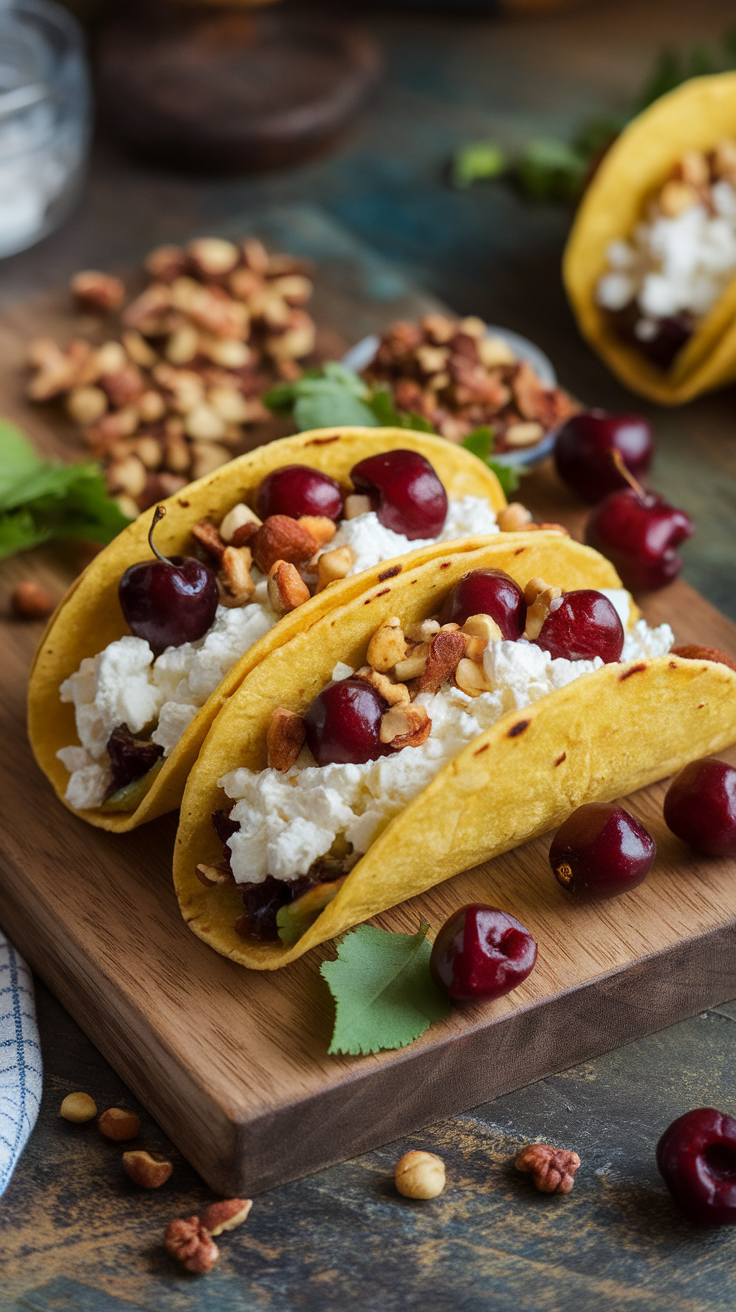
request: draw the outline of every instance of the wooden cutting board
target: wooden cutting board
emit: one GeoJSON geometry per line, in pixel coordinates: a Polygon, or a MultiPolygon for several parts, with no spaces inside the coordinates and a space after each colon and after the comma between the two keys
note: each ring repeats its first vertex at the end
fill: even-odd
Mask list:
{"type": "MultiPolygon", "coordinates": [[[[411,932],[423,916],[435,930],[458,905],[478,899],[505,907],[527,926],[539,943],[539,965],[520,989],[496,1003],[458,1009],[408,1049],[361,1058],[328,1057],[333,1007],[318,965],[335,951],[331,944],[277,973],[247,972],[211,951],[187,930],[179,914],[169,875],[176,817],[166,817],[130,835],[112,836],[88,827],[63,808],[32,760],[24,728],[26,676],[42,626],[7,619],[9,590],[16,579],[34,577],[60,595],[79,563],[72,548],[46,548],[5,563],[0,570],[3,664],[0,685],[0,925],[212,1188],[227,1195],[250,1195],[361,1152],[418,1127],[608,1050],[736,995],[736,862],[697,857],[669,834],[660,816],[664,784],[645,789],[626,802],[654,834],[660,851],[650,879],[633,893],[597,907],[576,905],[556,884],[547,865],[548,838],[534,841],[377,918],[383,927],[411,932]]],[[[17,369],[24,339],[46,330],[59,296],[0,318],[0,409],[16,414],[49,450],[65,447],[59,429],[23,404],[17,369]]],[[[644,608],[651,623],[669,619],[680,642],[698,642],[736,654],[736,628],[685,583],[676,583],[644,608]]],[[[560,518],[560,500],[551,501],[552,479],[544,470],[525,481],[524,496],[544,518],[560,518]]],[[[338,337],[345,317],[339,312],[326,328],[338,337]]],[[[383,322],[398,316],[393,304],[382,308],[383,322]]]]}

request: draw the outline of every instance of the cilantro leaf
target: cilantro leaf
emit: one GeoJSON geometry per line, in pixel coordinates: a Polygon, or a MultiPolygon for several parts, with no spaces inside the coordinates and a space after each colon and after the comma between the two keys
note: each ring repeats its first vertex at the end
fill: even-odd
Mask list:
{"type": "Polygon", "coordinates": [[[461,445],[484,462],[496,475],[504,493],[507,498],[516,491],[519,485],[520,479],[518,470],[514,467],[493,459],[490,453],[493,449],[494,439],[493,429],[489,426],[481,426],[466,436],[461,445]]]}
{"type": "Polygon", "coordinates": [[[541,139],[530,142],[516,166],[516,173],[525,195],[535,200],[572,200],[576,198],[582,187],[589,160],[571,145],[562,141],[541,139]]]}
{"type": "Polygon", "coordinates": [[[321,371],[306,371],[296,382],[279,384],[264,395],[263,400],[266,406],[276,412],[292,412],[301,431],[317,428],[345,425],[378,426],[378,421],[367,403],[371,392],[359,375],[337,362],[327,362],[321,371]]]}
{"type": "Polygon", "coordinates": [[[489,142],[477,142],[467,144],[456,151],[453,158],[451,174],[453,185],[458,188],[465,188],[477,181],[495,178],[506,172],[508,163],[505,155],[497,144],[489,142]]]}
{"type": "Polygon", "coordinates": [[[42,460],[21,432],[5,420],[0,420],[0,559],[53,539],[88,538],[105,543],[110,541],[130,522],[114,501],[108,496],[101,473],[94,463],[63,465],[42,460]]]}
{"type": "Polygon", "coordinates": [[[428,926],[424,921],[416,935],[399,934],[364,925],[344,937],[338,947],[337,960],[323,962],[321,970],[336,1003],[336,1021],[329,1052],[357,1055],[404,1047],[413,1042],[434,1022],[443,1019],[449,1011],[449,1001],[434,984],[429,972],[431,945],[426,938],[428,926]]]}
{"type": "Polygon", "coordinates": [[[488,466],[495,474],[507,499],[517,490],[520,484],[520,474],[518,468],[513,466],[507,465],[490,458],[485,462],[488,466]]]}

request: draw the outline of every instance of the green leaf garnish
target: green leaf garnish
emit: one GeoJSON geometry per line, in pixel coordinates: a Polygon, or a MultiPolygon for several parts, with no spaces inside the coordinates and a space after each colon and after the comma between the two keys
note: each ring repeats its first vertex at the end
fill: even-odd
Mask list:
{"type": "Polygon", "coordinates": [[[416,935],[399,934],[364,925],[344,937],[338,947],[337,960],[322,962],[321,973],[328,984],[336,1004],[336,1020],[329,1052],[357,1055],[405,1047],[419,1037],[431,1024],[444,1018],[449,1011],[449,1001],[435,985],[429,972],[431,945],[426,938],[428,925],[423,921],[416,935]]]}
{"type": "Polygon", "coordinates": [[[457,150],[453,158],[451,174],[453,185],[459,188],[466,188],[476,181],[492,179],[505,173],[508,167],[508,162],[504,153],[497,144],[489,142],[468,143],[457,150]]]}
{"type": "Polygon", "coordinates": [[[527,197],[536,200],[574,200],[581,189],[589,161],[571,145],[562,141],[542,139],[530,142],[514,170],[527,197]]]}
{"type": "Polygon", "coordinates": [[[520,482],[520,476],[517,468],[494,459],[491,455],[493,448],[495,435],[493,429],[489,426],[481,426],[466,436],[461,445],[484,462],[496,475],[507,499],[517,490],[520,482]]]}
{"type": "Polygon", "coordinates": [[[43,461],[19,429],[0,419],[0,559],[53,539],[89,538],[106,544],[131,522],[108,495],[99,468],[93,463],[66,465],[43,461]]]}

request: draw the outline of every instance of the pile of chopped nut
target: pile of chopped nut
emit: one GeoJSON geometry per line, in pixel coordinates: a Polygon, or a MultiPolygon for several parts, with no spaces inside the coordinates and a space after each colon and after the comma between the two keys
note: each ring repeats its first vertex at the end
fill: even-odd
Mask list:
{"type": "Polygon", "coordinates": [[[371,384],[389,383],[396,409],[422,416],[444,437],[458,443],[479,426],[491,426],[495,435],[494,449],[497,453],[533,446],[580,408],[560,387],[545,387],[529,364],[518,360],[504,339],[487,335],[486,325],[478,317],[455,319],[437,313],[425,315],[418,323],[398,322],[382,337],[376,355],[362,376],[371,384]]]}
{"type": "Polygon", "coordinates": [[[120,311],[120,333],[97,348],[80,337],[63,349],[51,339],[37,339],[30,344],[28,359],[34,372],[26,393],[36,403],[63,398],[70,417],[79,424],[92,454],[104,463],[107,487],[131,517],[226,462],[243,449],[247,427],[272,417],[259,398],[278,379],[295,380],[302,371],[298,362],[313,353],[316,325],[303,307],[314,289],[303,262],[283,254],[270,254],[255,238],[239,243],[204,237],[183,248],[165,245],[154,250],[144,264],[149,285],[122,310],[126,290],[119,279],[93,270],[77,274],[70,286],[80,309],[100,315],[120,311]]]}

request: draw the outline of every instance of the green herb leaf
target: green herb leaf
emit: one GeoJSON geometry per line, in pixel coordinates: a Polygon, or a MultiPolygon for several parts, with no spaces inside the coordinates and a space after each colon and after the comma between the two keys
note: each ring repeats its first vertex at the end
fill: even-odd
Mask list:
{"type": "Polygon", "coordinates": [[[537,140],[530,143],[516,166],[516,175],[525,194],[533,200],[575,200],[581,189],[589,161],[567,142],[554,140],[537,140]]]}
{"type": "Polygon", "coordinates": [[[520,484],[520,472],[517,467],[504,464],[491,458],[486,461],[487,465],[496,475],[507,500],[516,492],[520,484]]]}
{"type": "Polygon", "coordinates": [[[321,970],[336,1003],[336,1021],[329,1052],[357,1055],[404,1047],[413,1042],[433,1023],[444,1018],[449,1011],[449,1001],[436,987],[429,973],[430,944],[426,938],[428,926],[424,921],[416,935],[398,934],[365,925],[346,935],[339,944],[337,960],[323,962],[321,970]]]}
{"type": "Polygon", "coordinates": [[[0,418],[0,510],[5,508],[6,498],[13,488],[22,482],[42,466],[43,462],[21,430],[7,420],[0,418]]]}
{"type": "Polygon", "coordinates": [[[288,412],[293,409],[294,418],[301,431],[316,428],[346,425],[377,426],[378,422],[367,403],[370,397],[370,390],[358,374],[337,362],[327,362],[322,370],[305,372],[296,382],[277,385],[264,395],[263,402],[275,412],[288,412]]]}
{"type": "Polygon", "coordinates": [[[456,151],[453,157],[451,173],[453,185],[459,188],[465,188],[477,181],[495,178],[506,172],[508,167],[507,158],[498,145],[488,142],[468,143],[456,151]]]}
{"type": "Polygon", "coordinates": [[[493,449],[494,437],[494,431],[490,426],[484,425],[475,429],[464,438],[461,445],[486,463],[493,449]]]}

